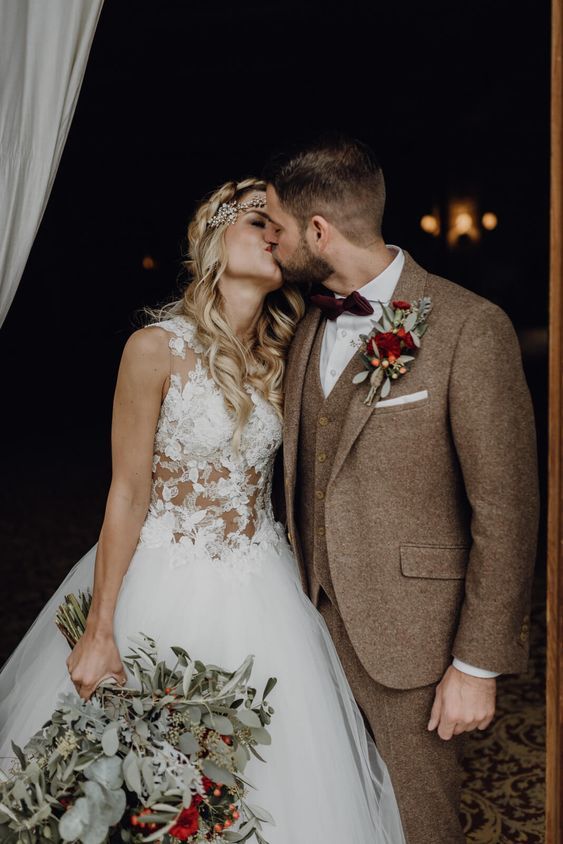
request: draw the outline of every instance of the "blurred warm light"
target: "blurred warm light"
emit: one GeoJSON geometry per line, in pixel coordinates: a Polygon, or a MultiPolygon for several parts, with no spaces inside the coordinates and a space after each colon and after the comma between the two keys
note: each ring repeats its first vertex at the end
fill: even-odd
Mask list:
{"type": "Polygon", "coordinates": [[[454,222],[454,226],[456,230],[459,234],[468,234],[471,230],[473,224],[472,215],[466,212],[460,212],[456,217],[454,222]]]}
{"type": "Polygon", "coordinates": [[[156,265],[155,260],[151,257],[153,256],[145,256],[142,261],[142,265],[145,270],[150,270],[154,269],[156,265]]]}
{"type": "MultiPolygon", "coordinates": [[[[468,241],[475,243],[479,241],[484,230],[494,230],[498,224],[497,215],[492,212],[486,212],[481,215],[478,206],[478,201],[476,197],[448,198],[446,213],[447,219],[446,236],[449,247],[457,247],[461,242],[468,241]]],[[[425,233],[438,237],[444,224],[438,207],[433,207],[432,213],[422,216],[419,221],[420,227],[425,233]]]]}
{"type": "Polygon", "coordinates": [[[483,226],[487,230],[493,230],[497,227],[498,223],[498,219],[495,213],[490,212],[486,212],[482,217],[481,221],[483,226]]]}
{"type": "Polygon", "coordinates": [[[479,220],[476,200],[472,198],[452,199],[449,204],[449,223],[447,237],[450,246],[456,246],[461,236],[475,242],[479,240],[481,235],[480,229],[478,225],[479,220]]]}
{"type": "Polygon", "coordinates": [[[420,226],[424,232],[434,235],[437,235],[439,232],[439,222],[437,218],[433,215],[424,215],[420,221],[420,226]]]}

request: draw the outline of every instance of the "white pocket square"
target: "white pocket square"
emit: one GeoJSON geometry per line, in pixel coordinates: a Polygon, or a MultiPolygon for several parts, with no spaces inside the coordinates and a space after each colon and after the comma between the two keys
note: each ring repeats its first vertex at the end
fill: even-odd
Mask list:
{"type": "Polygon", "coordinates": [[[375,407],[386,406],[419,401],[427,397],[428,395],[428,390],[424,389],[416,392],[378,401],[376,402],[375,407]]]}

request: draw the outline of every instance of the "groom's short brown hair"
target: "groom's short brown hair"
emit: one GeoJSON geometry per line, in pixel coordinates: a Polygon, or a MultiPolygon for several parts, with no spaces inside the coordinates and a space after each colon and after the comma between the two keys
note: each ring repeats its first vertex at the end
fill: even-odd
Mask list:
{"type": "Polygon", "coordinates": [[[358,245],[364,246],[380,238],[385,199],[385,184],[382,170],[374,151],[365,143],[339,133],[324,136],[312,143],[293,152],[279,154],[272,159],[265,168],[264,177],[274,188],[282,206],[297,219],[300,228],[303,232],[311,217],[318,214],[326,218],[349,240],[358,245]]]}

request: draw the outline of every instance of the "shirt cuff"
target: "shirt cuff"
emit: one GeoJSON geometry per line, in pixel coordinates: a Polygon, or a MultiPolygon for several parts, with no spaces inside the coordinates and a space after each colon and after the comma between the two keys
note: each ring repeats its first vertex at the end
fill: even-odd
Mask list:
{"type": "Polygon", "coordinates": [[[454,657],[452,662],[453,666],[463,673],[482,678],[493,678],[499,676],[499,672],[494,672],[489,670],[476,667],[466,663],[454,657]]]}

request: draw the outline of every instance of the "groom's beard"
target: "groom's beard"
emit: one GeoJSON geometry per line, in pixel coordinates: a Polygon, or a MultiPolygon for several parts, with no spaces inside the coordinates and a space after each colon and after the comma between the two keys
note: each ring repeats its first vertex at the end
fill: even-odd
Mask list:
{"type": "Polygon", "coordinates": [[[324,259],[312,252],[304,237],[302,237],[291,258],[283,265],[274,253],[274,258],[280,267],[284,283],[306,286],[314,284],[320,284],[333,274],[334,268],[324,259]]]}

